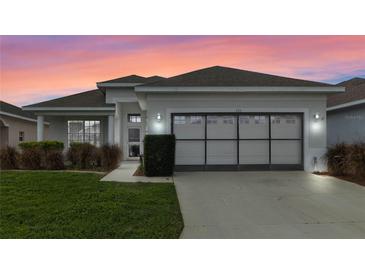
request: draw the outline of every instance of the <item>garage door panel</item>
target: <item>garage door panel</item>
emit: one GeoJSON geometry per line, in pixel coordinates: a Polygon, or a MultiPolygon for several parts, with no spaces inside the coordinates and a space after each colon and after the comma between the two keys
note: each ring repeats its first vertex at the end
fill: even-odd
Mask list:
{"type": "Polygon", "coordinates": [[[235,141],[207,141],[207,164],[224,165],[230,165],[237,164],[237,142],[235,141]]]}
{"type": "Polygon", "coordinates": [[[236,117],[232,115],[226,115],[216,116],[208,115],[207,118],[207,139],[235,139],[237,136],[237,134],[236,117]]]}
{"type": "Polygon", "coordinates": [[[239,118],[239,135],[240,139],[265,139],[269,138],[269,116],[267,115],[240,115],[239,118]]]}
{"type": "Polygon", "coordinates": [[[269,141],[256,141],[251,140],[247,141],[240,141],[239,144],[239,163],[242,164],[269,164],[269,141]]]}
{"type": "Polygon", "coordinates": [[[271,118],[271,138],[276,139],[297,139],[301,138],[302,132],[302,126],[301,117],[298,115],[287,114],[289,115],[272,115],[271,118]]]}
{"type": "Polygon", "coordinates": [[[176,144],[176,153],[175,164],[178,165],[203,165],[205,162],[205,145],[204,141],[177,141],[176,144]]]}
{"type": "Polygon", "coordinates": [[[194,115],[177,115],[179,116],[174,116],[174,133],[177,139],[204,139],[205,137],[205,118],[204,116],[194,115]]]}
{"type": "Polygon", "coordinates": [[[302,160],[301,161],[302,155],[301,157],[302,151],[302,144],[300,140],[273,140],[271,144],[271,163],[274,164],[301,164],[302,160]]]}

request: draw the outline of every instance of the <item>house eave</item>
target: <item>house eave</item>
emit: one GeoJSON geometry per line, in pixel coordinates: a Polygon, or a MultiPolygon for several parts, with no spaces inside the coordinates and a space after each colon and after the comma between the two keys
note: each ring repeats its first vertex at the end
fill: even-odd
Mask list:
{"type": "MultiPolygon", "coordinates": [[[[8,116],[11,117],[24,120],[26,121],[35,122],[36,124],[37,120],[36,119],[32,119],[32,118],[25,117],[18,115],[13,114],[11,113],[0,111],[0,115],[8,116]]],[[[49,123],[48,122],[44,122],[45,125],[49,125],[49,123]]]]}
{"type": "Polygon", "coordinates": [[[96,84],[98,88],[116,87],[133,87],[144,84],[142,83],[107,83],[97,82],[96,84]]]}
{"type": "Polygon", "coordinates": [[[115,107],[22,107],[23,110],[28,111],[115,111],[115,107]]]}
{"type": "Polygon", "coordinates": [[[136,86],[135,89],[136,92],[160,92],[164,93],[189,92],[232,92],[253,93],[257,92],[274,93],[303,93],[301,92],[310,93],[323,93],[328,94],[345,92],[345,87],[330,86],[312,87],[302,87],[280,86],[236,86],[232,87],[222,86],[223,87],[216,86],[192,87],[179,87],[173,86],[169,87],[149,86],[136,86]]]}
{"type": "Polygon", "coordinates": [[[362,104],[365,104],[365,99],[361,99],[359,100],[358,100],[342,104],[337,105],[330,107],[327,108],[327,111],[331,111],[345,108],[355,106],[362,104]]]}

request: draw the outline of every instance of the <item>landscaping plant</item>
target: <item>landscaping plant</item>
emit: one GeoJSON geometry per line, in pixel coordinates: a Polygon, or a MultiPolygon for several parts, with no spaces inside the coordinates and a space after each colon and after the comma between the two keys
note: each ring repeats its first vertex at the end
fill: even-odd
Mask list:
{"type": "Polygon", "coordinates": [[[341,176],[345,175],[347,170],[348,170],[348,154],[349,150],[347,145],[344,143],[338,143],[340,144],[336,144],[333,146],[329,147],[325,155],[325,156],[327,160],[328,171],[333,175],[337,176],[341,176]]]}
{"type": "Polygon", "coordinates": [[[67,158],[72,164],[75,167],[83,169],[89,169],[93,168],[97,166],[99,161],[98,158],[99,157],[97,149],[94,145],[87,143],[71,143],[69,148],[67,152],[67,158]]]}
{"type": "Polygon", "coordinates": [[[46,168],[52,170],[60,170],[65,169],[64,160],[64,159],[62,151],[51,151],[47,153],[46,158],[46,168]]]}
{"type": "Polygon", "coordinates": [[[0,167],[2,170],[5,169],[17,169],[18,167],[18,160],[19,154],[14,147],[6,146],[6,147],[1,149],[0,152],[0,167]]]}
{"type": "Polygon", "coordinates": [[[350,146],[349,151],[349,161],[348,159],[350,172],[357,177],[361,178],[365,178],[365,142],[360,142],[354,144],[350,146]]]}
{"type": "Polygon", "coordinates": [[[42,168],[42,158],[43,154],[40,148],[29,148],[24,150],[23,150],[21,154],[20,155],[20,164],[23,169],[38,170],[42,168]]]}
{"type": "Polygon", "coordinates": [[[144,171],[146,176],[170,176],[173,174],[175,159],[175,136],[166,134],[167,135],[146,135],[144,141],[144,171]]]}
{"type": "Polygon", "coordinates": [[[100,148],[101,164],[102,168],[105,170],[111,170],[117,168],[121,160],[122,156],[122,152],[118,145],[104,145],[100,148]]]}

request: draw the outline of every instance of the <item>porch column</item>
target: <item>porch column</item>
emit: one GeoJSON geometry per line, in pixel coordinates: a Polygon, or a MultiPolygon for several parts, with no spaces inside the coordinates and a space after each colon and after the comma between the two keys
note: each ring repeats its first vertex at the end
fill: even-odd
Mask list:
{"type": "Polygon", "coordinates": [[[112,145],[113,143],[114,145],[114,115],[109,115],[108,118],[108,144],[112,145]]]}
{"type": "Polygon", "coordinates": [[[37,118],[37,141],[43,141],[44,137],[44,116],[42,115],[38,115],[37,118]]]}

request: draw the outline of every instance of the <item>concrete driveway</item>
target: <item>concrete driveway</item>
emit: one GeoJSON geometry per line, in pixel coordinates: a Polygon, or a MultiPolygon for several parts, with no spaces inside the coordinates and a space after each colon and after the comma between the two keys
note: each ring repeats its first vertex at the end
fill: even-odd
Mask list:
{"type": "Polygon", "coordinates": [[[185,225],[181,238],[365,238],[365,188],[360,186],[330,177],[319,176],[303,172],[177,172],[174,178],[185,225]]]}

